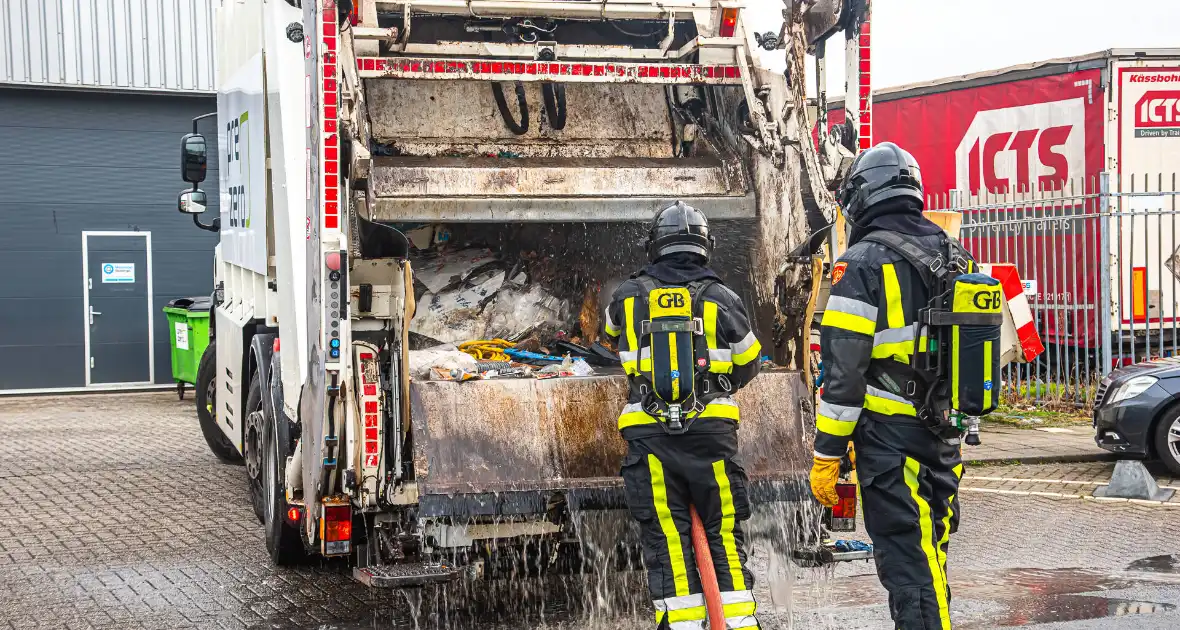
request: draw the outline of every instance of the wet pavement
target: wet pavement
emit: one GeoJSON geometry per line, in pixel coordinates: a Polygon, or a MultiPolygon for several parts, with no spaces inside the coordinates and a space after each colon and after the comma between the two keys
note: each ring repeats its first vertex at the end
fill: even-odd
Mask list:
{"type": "MultiPolygon", "coordinates": [[[[636,573],[581,577],[521,578],[398,591],[371,591],[353,582],[342,563],[286,570],[273,568],[265,557],[261,528],[247,503],[243,468],[217,463],[201,439],[190,401],[177,402],[173,393],[74,397],[0,399],[0,498],[8,505],[0,514],[0,627],[19,628],[543,628],[614,629],[650,627],[643,577],[636,573]]],[[[952,613],[956,628],[1176,628],[1180,619],[1180,511],[1167,506],[1091,502],[1074,497],[1090,491],[1113,463],[973,468],[964,480],[962,528],[951,544],[952,613]]],[[[751,551],[767,628],[890,628],[885,599],[870,562],[825,570],[794,568],[764,545],[751,551]]]]}

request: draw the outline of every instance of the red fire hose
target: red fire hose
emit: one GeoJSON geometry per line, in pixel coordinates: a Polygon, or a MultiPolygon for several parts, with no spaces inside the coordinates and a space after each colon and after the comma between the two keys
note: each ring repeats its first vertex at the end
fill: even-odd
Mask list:
{"type": "Polygon", "coordinates": [[[717,576],[713,565],[711,552],[703,524],[695,508],[690,505],[690,510],[692,522],[692,542],[698,570],[701,581],[708,613],[709,629],[714,630],[725,630],[726,624],[717,576]]]}

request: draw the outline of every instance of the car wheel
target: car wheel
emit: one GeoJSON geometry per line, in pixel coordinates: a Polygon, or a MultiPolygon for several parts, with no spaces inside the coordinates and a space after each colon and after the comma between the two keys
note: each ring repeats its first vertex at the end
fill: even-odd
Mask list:
{"type": "Polygon", "coordinates": [[[1156,427],[1155,434],[1155,449],[1160,459],[1169,470],[1175,474],[1180,475],[1180,408],[1169,413],[1162,418],[1156,427]]]}
{"type": "Polygon", "coordinates": [[[216,349],[215,342],[210,342],[199,363],[194,397],[200,429],[212,453],[222,462],[238,464],[242,463],[242,458],[233,444],[217,424],[216,393],[216,349]]]}

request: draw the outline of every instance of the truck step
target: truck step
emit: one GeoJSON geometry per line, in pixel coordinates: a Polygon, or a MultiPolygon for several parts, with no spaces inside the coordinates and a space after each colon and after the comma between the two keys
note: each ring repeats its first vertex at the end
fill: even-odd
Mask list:
{"type": "Polygon", "coordinates": [[[442,563],[420,562],[411,562],[402,564],[379,565],[353,569],[353,578],[365,585],[374,588],[395,588],[450,581],[458,578],[463,572],[462,567],[442,563]]]}

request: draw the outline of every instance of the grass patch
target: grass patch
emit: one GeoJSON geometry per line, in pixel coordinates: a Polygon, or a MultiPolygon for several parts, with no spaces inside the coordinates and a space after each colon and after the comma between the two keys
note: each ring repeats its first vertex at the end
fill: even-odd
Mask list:
{"type": "Polygon", "coordinates": [[[1014,402],[1003,405],[992,413],[982,418],[985,423],[1020,427],[1024,428],[1073,426],[1090,424],[1092,420],[1088,410],[1084,408],[1078,408],[1072,405],[1051,405],[1014,402]]]}

